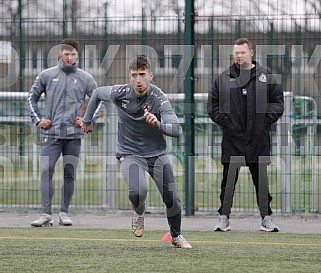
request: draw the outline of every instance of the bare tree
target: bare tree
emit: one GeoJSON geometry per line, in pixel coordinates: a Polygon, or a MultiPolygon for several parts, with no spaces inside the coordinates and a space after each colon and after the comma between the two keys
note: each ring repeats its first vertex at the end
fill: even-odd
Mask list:
{"type": "MultiPolygon", "coordinates": [[[[185,0],[146,0],[138,1],[98,0],[55,0],[53,5],[47,1],[39,0],[0,0],[0,8],[1,18],[0,22],[3,26],[0,30],[1,34],[11,35],[17,31],[17,23],[20,19],[24,20],[25,34],[34,33],[38,35],[52,33],[58,34],[63,32],[62,18],[68,21],[68,33],[82,32],[101,33],[106,32],[106,17],[108,20],[108,31],[132,32],[141,30],[140,25],[120,20],[119,16],[131,18],[135,17],[139,18],[145,11],[148,31],[158,32],[167,31],[177,32],[181,25],[173,21],[183,17],[185,0]],[[19,19],[18,8],[19,1],[22,5],[22,18],[19,19]],[[173,18],[172,24],[165,18],[173,18]],[[108,8],[108,13],[106,16],[106,8],[108,8]]],[[[196,31],[207,31],[207,28],[211,27],[217,30],[232,29],[234,23],[232,19],[240,18],[252,30],[261,31],[268,26],[267,22],[272,22],[276,16],[284,16],[284,21],[288,20],[289,24],[299,26],[303,29],[308,29],[312,27],[312,23],[308,15],[315,16],[321,20],[321,0],[295,0],[295,5],[289,0],[280,1],[276,0],[195,0],[194,4],[197,15],[196,19],[206,21],[209,17],[218,18],[216,25],[210,27],[209,23],[196,25],[196,31]],[[255,24],[250,24],[249,18],[265,18],[255,24]],[[299,12],[304,19],[298,17],[299,12]]],[[[286,28],[286,23],[281,26],[286,28]]]]}
{"type": "Polygon", "coordinates": [[[17,30],[18,10],[18,1],[10,0],[2,0],[0,1],[1,7],[1,14],[2,22],[4,26],[0,30],[2,34],[2,35],[15,36],[17,30]]]}

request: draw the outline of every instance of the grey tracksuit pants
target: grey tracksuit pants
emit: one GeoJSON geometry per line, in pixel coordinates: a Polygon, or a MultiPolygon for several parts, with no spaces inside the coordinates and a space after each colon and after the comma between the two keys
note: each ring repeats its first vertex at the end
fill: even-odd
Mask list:
{"type": "Polygon", "coordinates": [[[167,219],[172,237],[176,237],[181,234],[181,202],[178,195],[175,178],[173,172],[172,166],[167,156],[164,155],[146,158],[129,155],[128,156],[120,155],[116,157],[119,159],[120,163],[121,172],[129,189],[129,200],[131,201],[133,208],[137,214],[143,214],[145,210],[145,202],[147,198],[148,186],[145,174],[145,171],[149,173],[155,182],[158,189],[161,195],[166,208],[167,219]]]}
{"type": "Polygon", "coordinates": [[[56,163],[62,153],[63,159],[63,184],[61,190],[61,204],[60,211],[67,213],[69,208],[74,189],[74,185],[76,177],[76,169],[78,164],[80,151],[81,141],[80,139],[59,139],[47,138],[42,145],[41,156],[41,195],[42,209],[43,213],[52,214],[52,200],[54,193],[53,181],[52,181],[56,163]]]}

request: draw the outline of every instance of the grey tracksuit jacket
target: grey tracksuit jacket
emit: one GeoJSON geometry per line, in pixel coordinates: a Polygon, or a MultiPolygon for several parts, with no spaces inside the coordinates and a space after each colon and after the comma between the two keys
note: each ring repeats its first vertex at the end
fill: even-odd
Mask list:
{"type": "Polygon", "coordinates": [[[34,125],[38,124],[42,119],[50,119],[52,122],[52,126],[47,130],[41,128],[41,136],[46,137],[60,139],[78,139],[84,137],[81,128],[75,128],[75,120],[77,116],[82,116],[82,108],[86,96],[90,97],[97,84],[93,77],[88,73],[78,68],[78,63],[71,67],[66,66],[62,60],[59,60],[58,65],[43,71],[38,75],[30,90],[27,101],[27,107],[32,121],[34,125]],[[45,108],[42,110],[39,109],[38,102],[43,92],[45,95],[45,108]]]}
{"type": "Polygon", "coordinates": [[[175,137],[179,137],[182,132],[178,119],[172,108],[170,103],[163,92],[156,86],[152,84],[149,91],[143,96],[137,96],[134,92],[131,84],[125,84],[123,85],[106,86],[95,89],[89,102],[86,113],[83,118],[84,124],[90,124],[93,116],[100,102],[108,100],[114,103],[117,109],[119,117],[118,124],[118,142],[116,152],[119,155],[133,155],[145,157],[151,157],[160,155],[166,153],[166,143],[164,135],[175,137]],[[143,108],[148,104],[149,111],[157,117],[159,122],[157,128],[147,123],[145,118],[143,108]]]}

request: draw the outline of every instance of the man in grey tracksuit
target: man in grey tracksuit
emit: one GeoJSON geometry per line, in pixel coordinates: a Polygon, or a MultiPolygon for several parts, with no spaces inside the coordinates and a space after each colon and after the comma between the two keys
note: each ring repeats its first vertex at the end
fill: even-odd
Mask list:
{"type": "Polygon", "coordinates": [[[45,226],[53,224],[52,213],[52,201],[54,190],[52,179],[56,163],[61,154],[63,155],[64,177],[62,189],[61,204],[59,216],[59,224],[64,225],[72,225],[72,221],[67,215],[74,190],[75,174],[80,152],[81,140],[83,133],[80,126],[82,119],[82,108],[86,96],[91,96],[92,92],[97,86],[96,82],[90,74],[78,68],[78,42],[72,39],[65,39],[60,44],[60,48],[58,65],[43,71],[38,75],[30,90],[27,102],[27,106],[33,124],[40,128],[41,134],[44,140],[41,149],[41,189],[42,212],[39,219],[32,222],[31,226],[45,226]],[[45,95],[45,108],[42,114],[38,106],[38,102],[43,92],[45,95]]]}
{"type": "Polygon", "coordinates": [[[92,130],[92,118],[100,102],[108,100],[115,104],[119,115],[118,134],[118,142],[116,151],[116,155],[119,161],[122,174],[129,189],[129,200],[131,201],[134,211],[134,215],[132,219],[132,224],[133,234],[137,237],[142,237],[144,230],[144,219],[145,205],[148,189],[145,174],[146,170],[154,180],[162,197],[166,208],[167,218],[172,238],[172,243],[174,246],[187,249],[192,247],[184,238],[181,234],[181,202],[178,196],[175,179],[171,163],[166,155],[166,142],[164,136],[179,137],[182,131],[178,119],[165,95],[157,86],[150,84],[153,74],[150,69],[150,61],[143,55],[132,59],[129,65],[129,72],[130,84],[107,86],[98,88],[94,91],[83,119],[82,129],[87,133],[92,130]]]}

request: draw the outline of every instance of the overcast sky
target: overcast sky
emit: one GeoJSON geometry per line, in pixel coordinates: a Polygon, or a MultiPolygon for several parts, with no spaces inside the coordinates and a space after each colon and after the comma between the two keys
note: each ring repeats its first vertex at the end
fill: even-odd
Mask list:
{"type": "MultiPolygon", "coordinates": [[[[65,0],[68,6],[66,13],[68,18],[74,17],[77,21],[77,27],[83,31],[99,34],[104,30],[105,20],[107,15],[109,33],[133,33],[140,32],[142,28],[141,18],[144,11],[147,20],[145,26],[148,31],[153,31],[157,33],[172,33],[176,32],[178,27],[177,18],[183,18],[185,0],[69,0],[65,0]]],[[[275,30],[293,30],[295,25],[299,25],[310,30],[320,29],[320,23],[319,14],[321,13],[320,0],[215,0],[195,0],[195,10],[197,13],[197,23],[195,27],[196,32],[207,32],[209,28],[208,20],[213,16],[228,23],[229,18],[237,19],[239,17],[257,20],[258,24],[249,26],[259,31],[265,31],[269,24],[266,24],[267,20],[277,19],[279,23],[275,25],[275,30]],[[303,15],[308,14],[310,16],[309,20],[303,20],[303,15]],[[266,20],[258,21],[256,18],[263,18],[266,20]]],[[[23,18],[28,19],[34,19],[34,23],[28,23],[25,28],[26,33],[37,30],[37,33],[42,34],[49,32],[61,32],[61,19],[63,18],[64,0],[42,1],[44,0],[21,0],[24,6],[23,11],[23,18]],[[37,19],[49,19],[52,24],[44,25],[40,28],[37,19]]],[[[14,17],[12,15],[17,13],[18,0],[0,0],[0,12],[2,20],[0,22],[7,26],[0,26],[0,31],[3,33],[10,31],[10,22],[14,17]]],[[[216,23],[215,27],[220,31],[229,31],[228,27],[216,23]]],[[[181,20],[181,27],[183,27],[183,20],[181,20]]]]}

